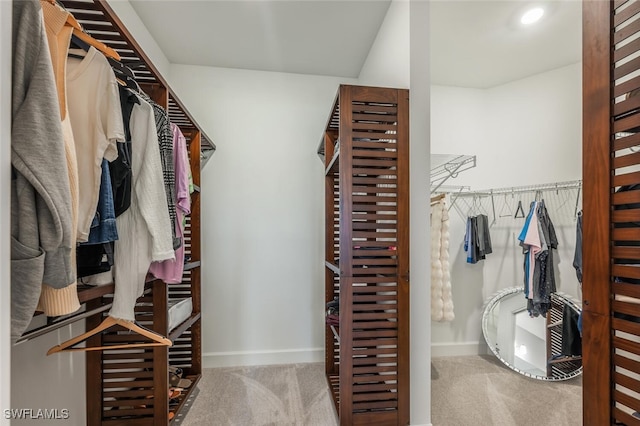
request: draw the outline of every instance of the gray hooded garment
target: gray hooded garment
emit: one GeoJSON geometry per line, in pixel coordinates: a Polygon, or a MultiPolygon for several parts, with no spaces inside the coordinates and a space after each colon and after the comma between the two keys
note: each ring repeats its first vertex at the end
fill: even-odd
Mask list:
{"type": "Polygon", "coordinates": [[[13,5],[13,75],[11,153],[12,171],[11,198],[11,338],[13,343],[23,333],[30,322],[38,302],[43,282],[54,288],[64,288],[75,282],[75,266],[71,263],[72,233],[71,195],[56,88],[41,12],[40,3],[36,0],[14,0],[13,5]]]}

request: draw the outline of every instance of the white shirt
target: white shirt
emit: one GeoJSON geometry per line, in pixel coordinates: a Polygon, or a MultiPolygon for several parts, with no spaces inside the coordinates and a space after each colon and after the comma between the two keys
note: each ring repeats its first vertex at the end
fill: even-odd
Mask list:
{"type": "Polygon", "coordinates": [[[78,169],[79,191],[78,220],[78,242],[87,241],[91,223],[97,208],[100,187],[102,158],[112,161],[118,156],[116,142],[124,142],[123,120],[117,83],[113,70],[105,57],[95,48],[91,47],[84,59],[68,58],[67,67],[67,100],[69,116],[74,136],[78,169]]]}
{"type": "Polygon", "coordinates": [[[174,252],[172,242],[172,233],[164,185],[159,146],[153,110],[147,102],[140,98],[140,105],[135,105],[131,114],[130,125],[132,137],[132,191],[130,208],[116,218],[119,238],[115,243],[115,262],[114,267],[115,289],[113,303],[110,313],[112,317],[131,321],[135,319],[134,310],[136,299],[142,295],[146,278],[151,262],[174,259],[174,252]]]}

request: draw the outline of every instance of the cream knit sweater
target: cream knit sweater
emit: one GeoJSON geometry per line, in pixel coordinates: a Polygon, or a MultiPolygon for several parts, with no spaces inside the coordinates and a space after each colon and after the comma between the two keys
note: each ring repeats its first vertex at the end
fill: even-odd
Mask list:
{"type": "Polygon", "coordinates": [[[432,320],[439,321],[451,321],[455,318],[453,304],[450,274],[449,249],[449,219],[445,199],[442,199],[432,206],[431,221],[431,314],[432,320]]]}

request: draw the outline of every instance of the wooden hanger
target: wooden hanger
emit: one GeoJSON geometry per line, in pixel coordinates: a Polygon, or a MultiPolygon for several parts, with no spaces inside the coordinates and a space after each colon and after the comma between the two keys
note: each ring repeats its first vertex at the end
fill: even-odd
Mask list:
{"type": "MultiPolygon", "coordinates": [[[[120,61],[121,59],[120,55],[113,49],[101,42],[95,39],[88,34],[79,29],[74,27],[73,34],[83,41],[99,50],[106,56],[114,59],[120,61]]],[[[73,20],[76,19],[70,15],[73,20]]]]}
{"type": "Polygon", "coordinates": [[[129,321],[108,316],[102,323],[93,329],[53,347],[47,351],[47,355],[59,352],[84,351],[92,351],[118,349],[127,349],[143,347],[160,346],[172,346],[171,340],[141,326],[132,321],[129,321]],[[119,325],[125,328],[148,338],[153,341],[149,343],[133,343],[107,346],[85,347],[74,348],[73,346],[116,325],[119,325]]]}
{"type": "MultiPolygon", "coordinates": [[[[97,40],[85,32],[80,24],[73,15],[72,13],[67,11],[68,15],[67,16],[66,25],[73,27],[73,35],[74,35],[84,42],[102,52],[106,56],[120,61],[121,57],[116,51],[105,44],[97,40]]],[[[50,3],[58,7],[63,7],[55,0],[46,0],[50,3]]]]}

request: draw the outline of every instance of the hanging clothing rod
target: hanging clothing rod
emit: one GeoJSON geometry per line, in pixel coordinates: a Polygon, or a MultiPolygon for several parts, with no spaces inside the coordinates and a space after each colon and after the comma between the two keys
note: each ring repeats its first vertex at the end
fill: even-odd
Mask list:
{"type": "Polygon", "coordinates": [[[80,320],[105,311],[111,308],[112,304],[110,303],[91,310],[81,312],[77,314],[73,314],[63,319],[41,326],[25,333],[16,341],[16,345],[25,342],[63,327],[74,323],[80,320]]]}
{"type": "Polygon", "coordinates": [[[576,181],[570,181],[526,186],[524,186],[505,188],[491,189],[476,191],[454,193],[456,198],[476,197],[489,197],[493,195],[509,194],[551,191],[574,189],[580,189],[582,186],[582,180],[574,180],[576,181]]]}

